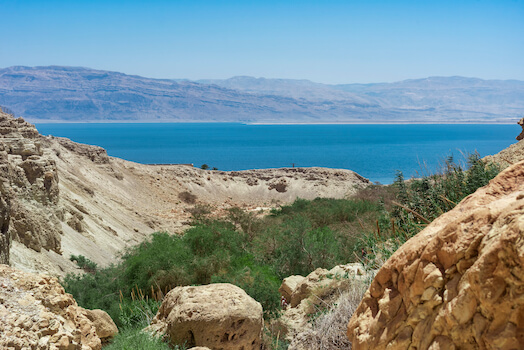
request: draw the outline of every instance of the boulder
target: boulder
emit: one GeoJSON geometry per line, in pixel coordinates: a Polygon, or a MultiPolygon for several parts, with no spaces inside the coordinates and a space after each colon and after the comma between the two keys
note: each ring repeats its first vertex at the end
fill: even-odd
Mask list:
{"type": "Polygon", "coordinates": [[[249,296],[241,288],[225,283],[198,286],[182,287],[175,288],[166,295],[158,312],[151,324],[146,330],[162,336],[173,344],[184,344],[189,347],[199,346],[208,347],[214,350],[239,350],[260,349],[263,324],[263,311],[261,305],[249,296]]]}
{"type": "Polygon", "coordinates": [[[327,293],[329,293],[339,285],[343,278],[353,277],[356,278],[360,278],[365,275],[363,266],[359,263],[351,263],[353,264],[341,265],[336,266],[330,270],[319,268],[312,272],[306,277],[301,279],[297,278],[292,279],[288,282],[284,282],[279,289],[279,292],[282,288],[281,294],[285,296],[282,292],[293,287],[292,281],[295,284],[289,299],[285,298],[290,302],[291,307],[296,307],[304,300],[314,294],[318,297],[327,293]],[[289,286],[284,286],[285,284],[289,286]]]}
{"type": "MultiPolygon", "coordinates": [[[[71,295],[66,293],[56,278],[23,272],[6,265],[0,265],[0,335],[0,349],[63,349],[86,350],[101,350],[101,340],[98,334],[97,321],[93,322],[85,315],[93,313],[79,306],[71,295]]],[[[95,315],[101,315],[96,310],[95,315]]],[[[107,317],[103,316],[108,323],[107,317]]]]}
{"type": "Polygon", "coordinates": [[[289,303],[296,288],[304,279],[305,277],[298,275],[294,275],[288,277],[284,279],[279,289],[280,294],[284,297],[287,303],[289,303]]]}
{"type": "Polygon", "coordinates": [[[279,291],[286,299],[289,303],[278,320],[274,321],[271,328],[282,337],[291,342],[290,349],[302,349],[302,347],[293,343],[299,334],[311,331],[311,316],[335,303],[340,294],[351,289],[354,284],[359,283],[368,277],[361,263],[353,263],[345,265],[340,265],[336,266],[330,270],[319,268],[309,274],[305,277],[295,275],[284,279],[279,291]]]}
{"type": "Polygon", "coordinates": [[[111,339],[118,333],[118,329],[116,325],[107,312],[99,309],[89,310],[86,309],[84,313],[88,319],[92,322],[96,330],[97,335],[102,341],[104,343],[111,339]]]}
{"type": "Polygon", "coordinates": [[[438,218],[422,231],[403,245],[380,269],[348,324],[347,335],[355,349],[511,349],[523,348],[524,339],[524,160],[508,168],[502,172],[487,185],[461,201],[454,209],[438,218]]]}

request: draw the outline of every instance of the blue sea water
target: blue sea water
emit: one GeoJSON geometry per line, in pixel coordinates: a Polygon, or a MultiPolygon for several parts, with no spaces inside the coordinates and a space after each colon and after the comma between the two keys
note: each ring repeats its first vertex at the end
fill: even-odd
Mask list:
{"type": "Polygon", "coordinates": [[[357,125],[252,125],[225,123],[168,123],[162,124],[120,123],[52,124],[37,123],[37,128],[42,134],[67,137],[77,142],[101,146],[107,150],[109,155],[140,163],[192,163],[196,166],[207,164],[220,170],[239,170],[263,168],[320,166],[324,167],[350,169],[375,182],[386,184],[393,182],[397,170],[401,170],[406,178],[435,171],[446,157],[453,155],[457,159],[463,159],[462,154],[477,151],[482,156],[496,153],[512,144],[520,130],[518,125],[357,125]]]}

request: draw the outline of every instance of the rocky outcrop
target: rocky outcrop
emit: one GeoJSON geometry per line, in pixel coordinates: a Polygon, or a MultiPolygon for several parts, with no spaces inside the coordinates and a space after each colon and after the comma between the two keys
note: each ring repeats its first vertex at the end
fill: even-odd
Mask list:
{"type": "Polygon", "coordinates": [[[518,162],[524,160],[524,117],[518,123],[523,129],[519,136],[515,138],[520,141],[511,145],[507,148],[494,155],[489,155],[483,158],[484,161],[496,163],[503,168],[505,168],[517,163],[518,162]]]}
{"type": "Polygon", "coordinates": [[[517,124],[518,124],[522,127],[522,131],[521,132],[515,139],[519,141],[524,139],[524,117],[520,119],[517,124]]]}
{"type": "Polygon", "coordinates": [[[93,313],[106,320],[111,318],[103,311],[90,311],[79,307],[71,295],[66,293],[56,278],[36,275],[19,271],[6,265],[0,265],[0,348],[17,350],[22,349],[46,349],[97,350],[101,349],[102,339],[112,337],[115,333],[115,327],[110,331],[99,326],[100,322],[94,322],[87,316],[93,313]],[[100,316],[101,312],[106,315],[100,316]]]}
{"type": "Polygon", "coordinates": [[[106,150],[101,147],[97,146],[82,144],[74,142],[66,138],[61,137],[57,137],[53,139],[57,139],[58,143],[66,149],[78,155],[86,157],[95,163],[100,164],[109,164],[109,159],[106,150]]]}
{"type": "Polygon", "coordinates": [[[324,310],[335,302],[339,295],[350,288],[354,282],[358,282],[367,278],[366,272],[361,264],[357,263],[336,266],[330,270],[319,268],[312,272],[306,277],[295,275],[284,279],[279,291],[284,298],[287,305],[282,306],[284,310],[278,322],[272,326],[291,343],[290,349],[303,349],[304,347],[298,343],[298,335],[311,330],[311,315],[316,313],[320,310],[324,310]]]}
{"type": "Polygon", "coordinates": [[[380,269],[348,325],[347,334],[355,349],[520,349],[524,343],[524,162],[520,162],[503,171],[487,185],[466,198],[451,211],[441,216],[400,248],[380,269]]]}
{"type": "MultiPolygon", "coordinates": [[[[42,139],[34,125],[27,123],[21,118],[16,119],[10,115],[0,112],[0,173],[2,200],[0,204],[0,211],[3,217],[1,247],[9,247],[11,238],[36,251],[43,249],[51,250],[61,253],[61,231],[57,215],[60,209],[57,205],[59,200],[58,177],[57,169],[54,160],[44,154],[42,147],[42,139]]],[[[9,263],[6,255],[2,253],[2,263],[9,263]]]]}
{"type": "Polygon", "coordinates": [[[0,143],[0,264],[9,264],[9,256],[11,240],[9,229],[11,207],[10,203],[13,195],[9,185],[10,179],[12,176],[13,170],[8,161],[8,156],[3,143],[0,143]]]}
{"type": "Polygon", "coordinates": [[[173,344],[184,344],[189,347],[194,346],[204,346],[216,350],[239,350],[260,349],[263,324],[263,311],[261,305],[249,296],[241,289],[233,285],[224,283],[225,284],[214,284],[192,287],[178,287],[170,291],[165,297],[160,308],[151,325],[146,330],[163,336],[173,344]]]}

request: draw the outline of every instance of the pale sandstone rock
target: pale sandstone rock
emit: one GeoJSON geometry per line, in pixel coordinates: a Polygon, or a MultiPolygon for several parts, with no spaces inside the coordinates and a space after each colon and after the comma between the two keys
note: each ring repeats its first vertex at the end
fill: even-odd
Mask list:
{"type": "MultiPolygon", "coordinates": [[[[5,201],[9,202],[9,206],[1,202],[2,210],[9,218],[7,227],[7,231],[2,238],[3,242],[13,239],[38,252],[44,249],[61,253],[61,235],[62,231],[56,213],[60,209],[57,205],[59,199],[58,174],[55,162],[42,152],[41,137],[35,127],[21,118],[16,119],[10,115],[0,112],[0,170],[1,194],[5,201]],[[10,208],[6,213],[6,207],[10,208]]],[[[2,243],[2,246],[10,246],[10,243],[2,243]]],[[[5,264],[10,260],[1,259],[5,264]]]]}
{"type": "Polygon", "coordinates": [[[483,158],[484,161],[496,163],[505,168],[518,162],[524,160],[524,117],[518,123],[523,129],[521,133],[516,138],[519,142],[511,145],[507,148],[494,155],[489,155],[483,158]]]}
{"type": "MultiPolygon", "coordinates": [[[[290,302],[289,306],[283,311],[282,315],[273,326],[279,333],[289,341],[293,341],[300,333],[307,332],[311,327],[310,320],[310,316],[334,302],[342,292],[348,289],[353,281],[367,278],[364,268],[360,263],[352,263],[345,265],[340,265],[336,266],[330,270],[319,268],[312,272],[307,277],[297,276],[291,276],[285,279],[279,289],[280,293],[290,302]]],[[[302,349],[297,345],[291,348],[302,349]]]]}
{"type": "Polygon", "coordinates": [[[467,197],[452,210],[438,218],[425,229],[407,242],[387,261],[379,271],[349,323],[347,334],[355,349],[522,349],[524,338],[524,162],[520,162],[502,172],[486,186],[467,197]]]}
{"type": "MultiPolygon", "coordinates": [[[[101,341],[95,325],[86,315],[93,312],[79,307],[71,295],[66,293],[56,278],[37,275],[20,271],[6,265],[0,265],[0,348],[17,350],[22,349],[62,349],[85,350],[101,350],[101,341]]],[[[107,323],[109,315],[94,311],[98,318],[103,318],[107,323]]]]}
{"type": "Polygon", "coordinates": [[[84,313],[88,319],[92,322],[96,330],[98,337],[104,342],[114,337],[118,333],[118,329],[116,325],[109,315],[104,311],[99,309],[89,310],[85,309],[84,313]]]}
{"type": "Polygon", "coordinates": [[[296,288],[305,278],[305,277],[298,275],[294,275],[288,277],[284,279],[279,289],[280,294],[284,297],[288,304],[291,300],[291,298],[296,288]]]}
{"type": "Polygon", "coordinates": [[[239,350],[260,349],[263,324],[263,311],[261,305],[249,296],[242,289],[230,284],[223,283],[191,287],[176,287],[166,295],[160,308],[151,325],[146,330],[165,337],[173,344],[185,344],[189,346],[206,346],[214,350],[239,350]]]}
{"type": "Polygon", "coordinates": [[[363,266],[357,262],[353,264],[339,265],[330,270],[319,268],[314,271],[304,278],[298,282],[294,288],[290,298],[290,303],[291,307],[296,307],[305,299],[309,297],[313,294],[319,295],[323,295],[332,291],[341,282],[343,278],[355,277],[359,277],[359,278],[365,274],[363,266]]]}
{"type": "Polygon", "coordinates": [[[100,164],[109,164],[110,160],[107,154],[106,150],[101,147],[97,146],[82,144],[74,142],[66,138],[58,137],[55,138],[59,144],[68,150],[73,152],[79,155],[89,158],[92,162],[100,164]]]}

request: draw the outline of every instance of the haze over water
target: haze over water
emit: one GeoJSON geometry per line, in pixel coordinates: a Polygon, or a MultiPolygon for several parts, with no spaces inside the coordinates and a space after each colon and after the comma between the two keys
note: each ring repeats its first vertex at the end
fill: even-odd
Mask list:
{"type": "Polygon", "coordinates": [[[520,128],[516,125],[255,125],[214,123],[126,124],[122,123],[102,124],[36,124],[42,134],[67,137],[77,142],[101,146],[107,150],[109,155],[136,162],[148,164],[169,163],[192,163],[198,167],[205,163],[220,170],[241,170],[261,168],[295,167],[309,167],[314,166],[350,169],[373,181],[387,184],[393,181],[397,170],[401,170],[406,178],[436,170],[446,157],[452,155],[457,159],[464,159],[462,153],[478,152],[482,156],[496,153],[514,143],[520,128]]]}

